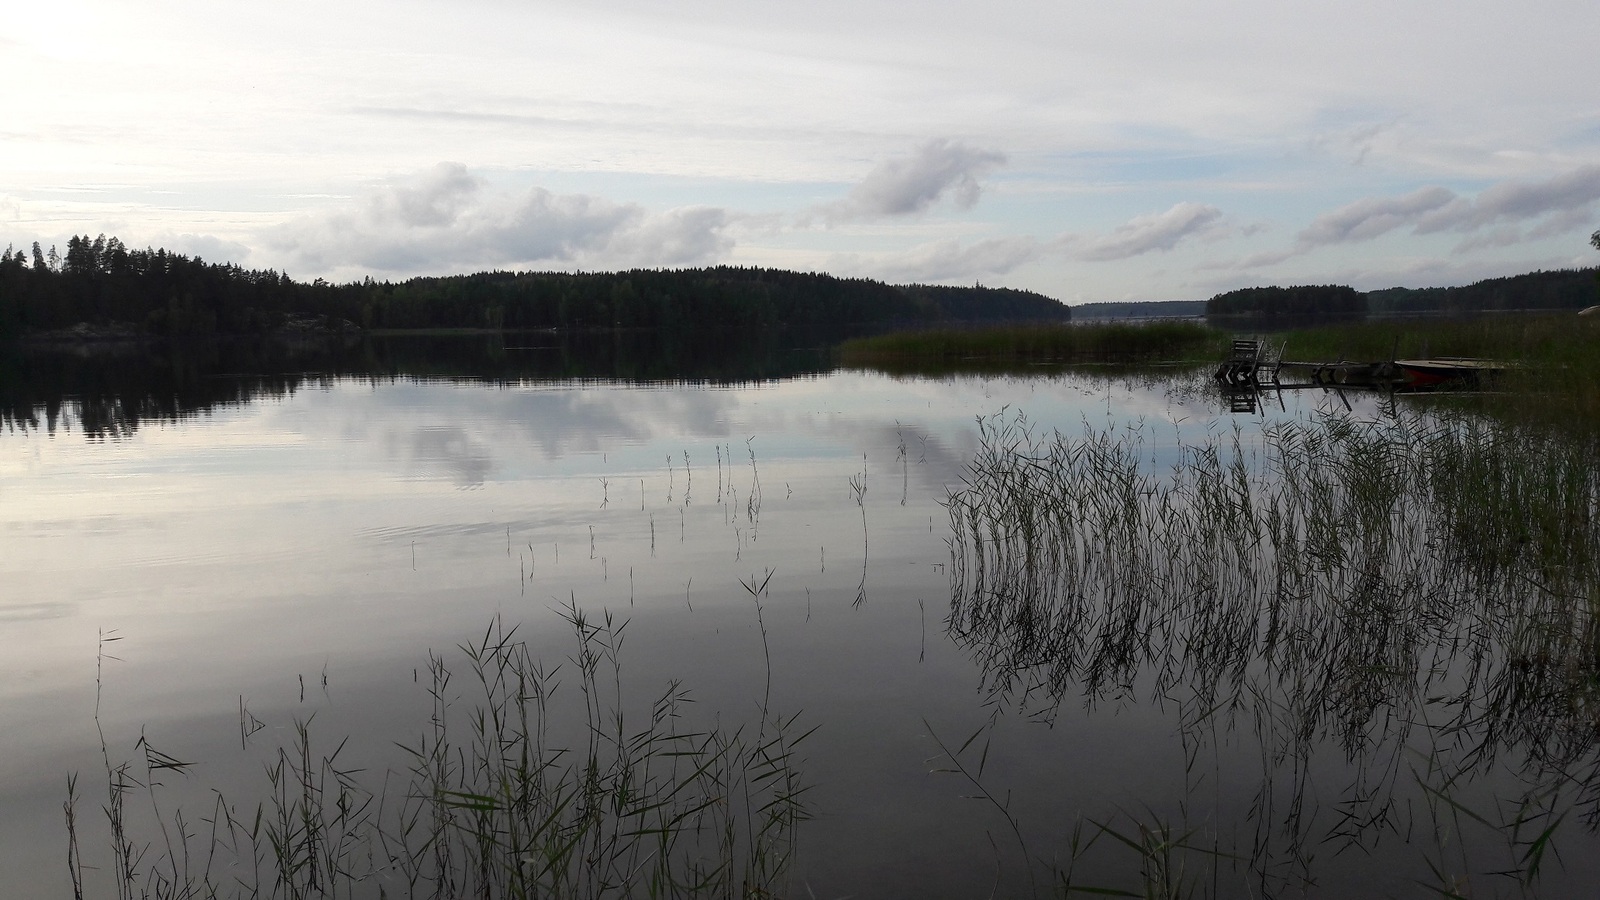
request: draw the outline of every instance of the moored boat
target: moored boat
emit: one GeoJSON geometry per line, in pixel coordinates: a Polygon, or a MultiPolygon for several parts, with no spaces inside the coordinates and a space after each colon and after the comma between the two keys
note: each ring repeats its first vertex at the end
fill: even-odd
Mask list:
{"type": "Polygon", "coordinates": [[[1426,359],[1398,359],[1392,363],[1412,386],[1426,386],[1465,381],[1474,381],[1503,372],[1507,364],[1495,360],[1454,357],[1442,357],[1426,359]]]}

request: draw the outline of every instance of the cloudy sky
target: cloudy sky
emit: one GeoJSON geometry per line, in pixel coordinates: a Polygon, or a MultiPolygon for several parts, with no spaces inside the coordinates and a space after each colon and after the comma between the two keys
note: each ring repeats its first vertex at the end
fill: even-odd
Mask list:
{"type": "Polygon", "coordinates": [[[1600,262],[1587,237],[1600,223],[1600,5],[1591,0],[1342,0],[888,2],[409,0],[56,2],[28,7],[5,0],[0,39],[0,249],[99,233],[306,279],[390,278],[482,270],[764,265],[907,282],[984,283],[1037,290],[1066,301],[1200,299],[1221,290],[1258,284],[1345,283],[1364,288],[1458,284],[1486,277],[1600,262]]]}

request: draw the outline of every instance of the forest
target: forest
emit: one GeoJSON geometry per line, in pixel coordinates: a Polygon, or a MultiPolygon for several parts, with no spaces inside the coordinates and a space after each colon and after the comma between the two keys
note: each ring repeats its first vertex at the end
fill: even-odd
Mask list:
{"type": "Polygon", "coordinates": [[[1094,320],[1145,319],[1189,318],[1205,315],[1206,300],[1170,300],[1166,301],[1126,301],[1092,302],[1076,305],[1072,309],[1076,321],[1094,320]]]}
{"type": "Polygon", "coordinates": [[[1455,287],[1412,289],[1399,287],[1367,292],[1369,310],[1376,314],[1402,314],[1420,312],[1445,312],[1579,309],[1598,303],[1597,287],[1600,283],[1600,267],[1533,272],[1514,276],[1488,279],[1464,286],[1455,287]]]}
{"type": "Polygon", "coordinates": [[[1543,271],[1483,280],[1465,286],[1420,288],[1396,287],[1362,293],[1349,286],[1255,287],[1220,293],[1205,302],[1205,315],[1216,320],[1248,319],[1252,321],[1294,323],[1415,314],[1452,314],[1517,310],[1577,310],[1600,302],[1600,268],[1590,268],[1543,271]]]}
{"type": "Polygon", "coordinates": [[[157,249],[131,250],[115,237],[71,237],[64,257],[35,243],[28,252],[9,245],[0,257],[0,337],[63,332],[173,336],[241,335],[300,329],[643,329],[733,334],[783,327],[807,328],[926,323],[1064,321],[1071,316],[1069,307],[1039,293],[1008,289],[922,285],[895,286],[876,281],[754,267],[730,267],[585,273],[496,271],[465,275],[332,284],[319,279],[306,283],[272,270],[250,270],[157,249]]]}
{"type": "Polygon", "coordinates": [[[1246,318],[1270,323],[1275,321],[1298,322],[1332,319],[1351,319],[1364,317],[1368,310],[1367,296],[1349,286],[1321,285],[1319,286],[1259,287],[1240,289],[1215,295],[1206,302],[1205,313],[1209,319],[1246,318]]]}
{"type": "MultiPolygon", "coordinates": [[[[335,284],[319,279],[298,282],[285,273],[210,262],[161,249],[130,249],[115,237],[72,236],[63,257],[56,249],[6,247],[0,255],[0,338],[37,335],[180,337],[259,334],[285,331],[474,329],[639,330],[693,334],[699,339],[783,328],[844,333],[853,329],[1070,320],[1074,310],[1046,295],[1014,289],[939,285],[891,285],[878,281],[756,267],[718,267],[590,273],[509,271],[335,284]]],[[[1596,303],[1600,268],[1530,272],[1457,287],[1385,289],[1364,293],[1343,285],[1244,288],[1217,294],[1203,303],[1205,316],[1224,324],[1244,321],[1286,325],[1377,316],[1527,309],[1577,309],[1596,303]]],[[[1182,303],[1092,304],[1079,310],[1079,318],[1199,314],[1199,301],[1182,303]]]]}

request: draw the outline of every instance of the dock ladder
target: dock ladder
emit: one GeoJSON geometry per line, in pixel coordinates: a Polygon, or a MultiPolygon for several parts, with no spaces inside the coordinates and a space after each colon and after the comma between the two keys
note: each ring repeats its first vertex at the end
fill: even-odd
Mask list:
{"type": "Polygon", "coordinates": [[[1259,337],[1233,338],[1229,353],[1215,373],[1216,380],[1231,384],[1242,384],[1268,382],[1277,383],[1286,341],[1274,346],[1271,342],[1259,337]]]}

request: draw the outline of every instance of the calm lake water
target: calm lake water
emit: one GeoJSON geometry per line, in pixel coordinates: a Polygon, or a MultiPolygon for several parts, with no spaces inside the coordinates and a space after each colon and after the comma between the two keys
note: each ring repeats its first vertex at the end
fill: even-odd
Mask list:
{"type": "MultiPolygon", "coordinates": [[[[7,897],[71,897],[62,809],[69,773],[77,773],[85,864],[107,867],[105,757],[144,760],[139,740],[193,766],[164,776],[155,798],[165,816],[182,804],[196,833],[215,789],[239,806],[268,795],[262,760],[310,716],[318,742],[377,783],[428,725],[429,651],[453,665],[498,619],[554,666],[575,653],[565,609],[627,620],[620,672],[626,702],[646,704],[676,679],[690,692],[693,717],[732,726],[757,720],[763,703],[816,729],[798,749],[812,819],[799,828],[791,896],[976,896],[1041,893],[1103,823],[1126,837],[1166,822],[1189,848],[1166,854],[1198,895],[1420,895],[1441,865],[1480,895],[1518,895],[1518,878],[1486,874],[1525,854],[1542,825],[1511,838],[1457,811],[1442,832],[1425,759],[1398,745],[1377,761],[1330,740],[1285,763],[1273,739],[1241,718],[1189,729],[1191,695],[1142,683],[1058,692],[1048,714],[995,691],[982,654],[946,631],[952,600],[950,492],[963,486],[980,445],[979,419],[1029,422],[1035,433],[1127,433],[1151,473],[1172,468],[1187,445],[1240,434],[1248,444],[1272,420],[1313,422],[1328,414],[1381,422],[1390,410],[1380,399],[1300,392],[1238,414],[1196,374],[892,377],[795,357],[670,381],[612,377],[545,357],[558,351],[466,338],[340,359],[263,356],[242,367],[225,352],[199,363],[134,359],[17,361],[0,453],[0,864],[7,897]],[[1351,822],[1384,790],[1401,797],[1377,822],[1351,822]],[[940,769],[976,733],[963,757],[983,787],[940,769]]],[[[1597,877],[1593,834],[1576,810],[1531,893],[1571,896],[1597,877]]],[[[1152,860],[1105,833],[1075,863],[1078,883],[1135,890],[1152,860]]],[[[1450,801],[1499,821],[1522,768],[1508,763],[1507,774],[1461,786],[1450,801]]]]}

